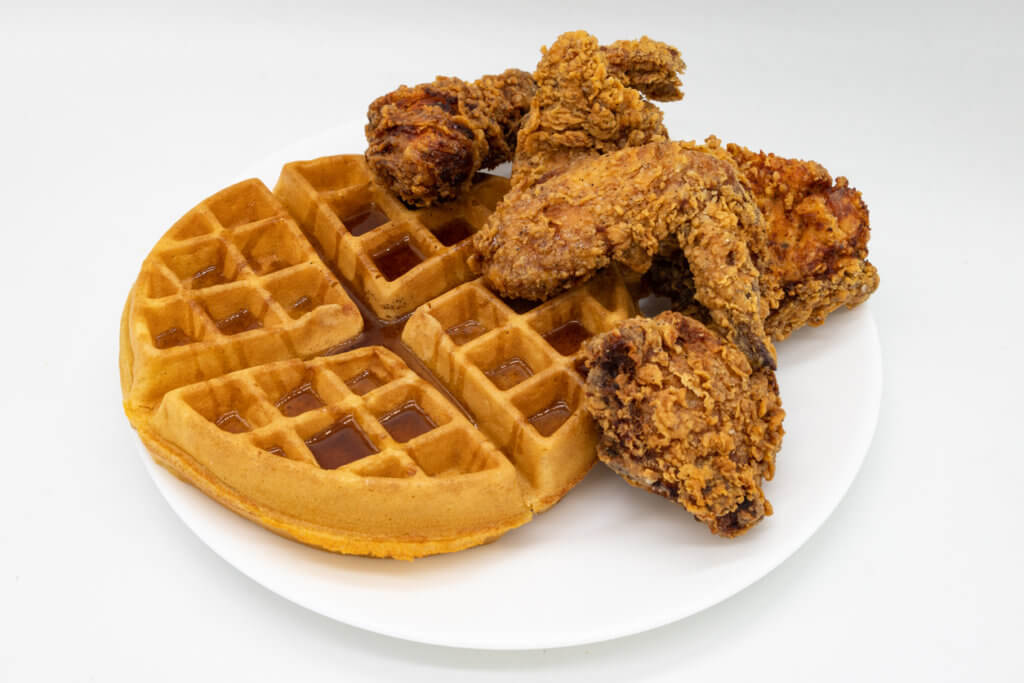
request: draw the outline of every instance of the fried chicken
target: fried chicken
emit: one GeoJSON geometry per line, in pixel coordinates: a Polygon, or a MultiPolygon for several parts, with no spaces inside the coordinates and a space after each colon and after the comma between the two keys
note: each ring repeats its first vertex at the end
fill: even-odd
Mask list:
{"type": "Polygon", "coordinates": [[[439,77],[433,82],[409,88],[404,86],[375,100],[369,107],[366,134],[369,145],[365,155],[367,162],[383,183],[410,206],[427,206],[456,197],[469,187],[476,171],[491,168],[511,159],[519,126],[530,105],[536,87],[530,74],[516,69],[510,69],[501,74],[485,76],[471,84],[457,78],[439,77]]]}
{"type": "Polygon", "coordinates": [[[738,165],[766,220],[770,257],[762,275],[782,290],[781,300],[771,307],[765,328],[774,339],[781,340],[803,325],[821,325],[828,314],[844,305],[850,309],[864,301],[878,288],[879,278],[876,268],[867,260],[870,233],[868,209],[859,191],[851,187],[845,177],[838,177],[834,182],[826,169],[816,162],[785,158],[762,152],[757,153],[736,144],[730,144],[725,148],[738,165]]]}
{"type": "Polygon", "coordinates": [[[731,537],[744,533],[773,510],[762,491],[761,482],[774,476],[775,457],[782,443],[784,417],[774,373],[766,368],[754,370],[740,351],[691,318],[669,310],[653,318],[635,318],[624,321],[616,328],[585,343],[585,362],[588,374],[585,386],[585,406],[602,430],[597,456],[626,481],[680,503],[715,534],[731,537]]]}
{"type": "Polygon", "coordinates": [[[742,182],[735,166],[685,143],[661,142],[580,159],[555,176],[532,187],[513,187],[474,239],[476,253],[470,260],[492,289],[509,298],[544,299],[587,279],[602,268],[616,262],[640,274],[648,269],[655,254],[667,243],[681,250],[693,275],[696,298],[727,337],[747,354],[754,366],[776,367],[774,349],[762,325],[770,305],[760,297],[759,274],[748,249],[749,236],[764,231],[763,217],[742,182]]]}
{"type": "Polygon", "coordinates": [[[600,47],[596,38],[583,31],[564,33],[546,50],[534,73],[537,89],[528,113],[519,132],[511,177],[512,187],[526,187],[550,178],[578,158],[597,155],[627,147],[668,140],[660,109],[643,98],[643,92],[659,99],[681,99],[677,74],[686,68],[676,49],[645,37],[638,41],[620,41],[605,48],[600,47]]]}
{"type": "MultiPolygon", "coordinates": [[[[816,162],[785,158],[762,152],[757,153],[738,145],[730,144],[723,148],[716,138],[710,137],[704,150],[735,163],[765,218],[767,230],[764,246],[751,248],[755,264],[761,273],[761,292],[771,303],[764,329],[776,340],[781,340],[803,325],[820,325],[829,313],[844,305],[851,308],[867,299],[879,284],[877,269],[866,259],[870,232],[868,210],[859,192],[842,176],[834,181],[824,167],[816,162]]],[[[658,254],[645,278],[652,290],[673,299],[673,308],[703,320],[709,319],[708,312],[694,299],[694,286],[689,267],[681,253],[668,250],[658,254]]]]}
{"type": "Polygon", "coordinates": [[[638,40],[621,40],[601,48],[609,66],[609,70],[627,86],[636,89],[649,99],[664,102],[681,100],[683,96],[679,75],[685,71],[686,66],[677,48],[662,42],[644,36],[638,40]]]}

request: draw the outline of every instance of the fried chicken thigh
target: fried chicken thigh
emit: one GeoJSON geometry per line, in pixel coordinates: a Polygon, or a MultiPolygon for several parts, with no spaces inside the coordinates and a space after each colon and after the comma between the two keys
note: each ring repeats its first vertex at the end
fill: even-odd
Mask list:
{"type": "Polygon", "coordinates": [[[585,406],[602,430],[597,457],[631,484],[677,501],[715,534],[730,537],[741,535],[773,510],[761,488],[762,480],[773,478],[776,454],[782,444],[784,416],[773,371],[766,368],[752,370],[744,354],[693,319],[669,310],[652,319],[635,318],[624,321],[616,328],[585,343],[585,362],[588,373],[585,388],[585,406]]]}
{"type": "Polygon", "coordinates": [[[740,179],[735,166],[684,143],[663,142],[625,149],[596,157],[583,157],[552,178],[531,187],[513,187],[473,241],[477,252],[470,261],[495,291],[508,298],[545,299],[591,277],[598,270],[614,262],[642,274],[665,243],[673,245],[684,254],[693,276],[696,300],[710,312],[713,322],[758,366],[775,367],[774,349],[762,325],[770,305],[760,297],[759,274],[748,249],[748,236],[764,232],[762,215],[740,179]]]}
{"type": "Polygon", "coordinates": [[[366,134],[369,145],[365,154],[367,162],[383,183],[410,206],[426,206],[455,197],[468,188],[476,171],[496,166],[511,159],[520,122],[528,110],[536,87],[530,74],[515,68],[501,74],[485,76],[471,84],[457,78],[439,77],[432,83],[400,88],[377,99],[369,107],[366,134]]]}
{"type": "Polygon", "coordinates": [[[600,47],[596,38],[582,31],[564,33],[544,53],[534,74],[537,90],[518,136],[511,179],[513,187],[530,186],[553,176],[576,159],[668,139],[660,108],[644,99],[644,92],[656,99],[681,99],[677,73],[686,68],[676,49],[645,37],[639,41],[620,41],[604,48],[600,47]]]}

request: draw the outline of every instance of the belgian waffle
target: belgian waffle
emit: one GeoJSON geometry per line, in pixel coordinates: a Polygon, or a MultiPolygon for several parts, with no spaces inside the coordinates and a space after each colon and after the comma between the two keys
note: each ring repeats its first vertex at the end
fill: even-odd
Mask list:
{"type": "Polygon", "coordinates": [[[205,200],[171,227],[144,262],[122,317],[121,371],[126,413],[157,462],[228,507],[278,533],[333,551],[407,559],[465,548],[494,539],[559,500],[594,464],[596,428],[582,409],[577,347],[583,337],[602,332],[633,312],[633,303],[618,275],[610,274],[528,311],[517,302],[503,302],[474,279],[466,264],[472,233],[481,227],[507,187],[505,179],[482,176],[464,200],[433,209],[410,211],[378,188],[359,156],[340,156],[285,165],[274,194],[256,179],[237,184],[205,200]],[[416,244],[417,258],[389,272],[380,255],[407,240],[416,244]],[[410,319],[401,316],[423,303],[410,319]]]}

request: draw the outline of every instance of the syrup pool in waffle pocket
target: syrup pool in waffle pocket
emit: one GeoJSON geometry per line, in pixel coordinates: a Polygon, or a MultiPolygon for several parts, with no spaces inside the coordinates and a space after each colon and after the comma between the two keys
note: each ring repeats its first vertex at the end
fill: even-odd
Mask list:
{"type": "Polygon", "coordinates": [[[157,462],[234,511],[278,533],[331,551],[406,559],[466,548],[495,539],[555,503],[586,474],[595,459],[596,428],[581,406],[580,342],[633,314],[633,302],[618,274],[610,273],[540,305],[504,302],[475,279],[466,262],[472,247],[469,237],[481,228],[508,187],[507,179],[482,174],[461,200],[430,209],[410,210],[376,184],[360,155],[344,155],[286,164],[273,193],[258,180],[244,181],[207,198],[171,227],[144,261],[122,316],[120,366],[126,414],[157,462]]]}

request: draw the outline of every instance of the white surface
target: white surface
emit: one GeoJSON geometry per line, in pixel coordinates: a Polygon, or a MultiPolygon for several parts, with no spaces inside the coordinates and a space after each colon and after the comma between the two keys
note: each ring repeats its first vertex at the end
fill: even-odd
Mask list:
{"type": "Polygon", "coordinates": [[[286,540],[233,514],[155,464],[140,441],[137,448],[161,492],[185,523],[215,552],[253,580],[284,597],[321,614],[378,633],[431,644],[490,649],[532,649],[584,644],[639,633],[696,613],[736,593],[771,571],[809,538],[839,503],[860,467],[874,431],[882,385],[877,331],[868,306],[840,315],[826,327],[802,330],[779,346],[779,383],[787,404],[786,439],[778,457],[778,478],[764,487],[779,511],[735,541],[716,538],[675,504],[626,485],[605,467],[597,467],[556,507],[491,544],[467,551],[405,563],[333,555],[286,540]],[[629,585],[629,591],[605,591],[618,581],[629,585]],[[822,400],[822,386],[835,390],[831,400],[822,400]]]}
{"type": "MultiPolygon", "coordinates": [[[[0,56],[3,224],[4,392],[0,395],[4,448],[0,503],[0,681],[329,680],[510,681],[530,680],[1019,681],[1022,546],[1020,524],[1022,370],[1018,352],[1024,332],[1018,305],[1024,236],[1020,215],[1024,49],[1019,5],[990,2],[951,8],[932,3],[811,3],[745,7],[731,3],[637,3],[566,9],[555,3],[421,5],[325,3],[322,9],[242,3],[237,8],[181,3],[162,9],[0,9],[0,56]],[[871,256],[883,280],[870,305],[881,336],[885,381],[878,430],[852,489],[818,533],[777,569],[736,596],[696,615],[647,633],[589,646],[521,652],[472,651],[407,643],[336,623],[282,599],[241,575],[188,531],[153,486],[120,413],[116,373],[117,321],[127,289],[154,240],[200,198],[238,179],[237,170],[292,141],[356,115],[382,90],[448,73],[470,76],[535,63],[538,46],[577,26],[607,40],[646,33],[679,45],[688,64],[685,101],[666,106],[669,129],[680,138],[710,134],[785,154],[815,158],[862,190],[872,212],[871,256]]],[[[631,590],[629,576],[592,596],[631,590]]]]}

